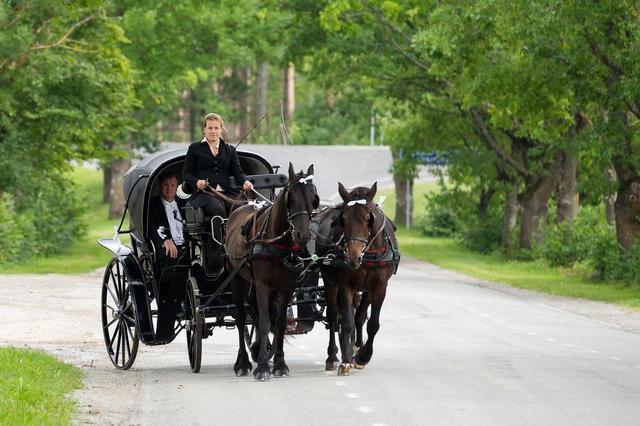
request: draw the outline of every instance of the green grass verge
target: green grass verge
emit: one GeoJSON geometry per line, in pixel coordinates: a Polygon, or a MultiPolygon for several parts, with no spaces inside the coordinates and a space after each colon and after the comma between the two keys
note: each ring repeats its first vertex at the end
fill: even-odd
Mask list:
{"type": "MultiPolygon", "coordinates": [[[[119,220],[107,220],[108,212],[108,206],[101,203],[102,191],[102,173],[98,170],[83,168],[76,168],[73,173],[73,177],[84,200],[85,220],[88,225],[88,232],[85,237],[74,242],[63,252],[56,255],[31,259],[24,263],[15,265],[0,266],[0,272],[5,274],[12,273],[54,273],[71,274],[86,273],[105,266],[112,257],[110,253],[95,241],[100,238],[107,238],[112,236],[114,227],[119,224],[119,220]]],[[[129,239],[121,239],[126,243],[129,239]]]]}
{"type": "Polygon", "coordinates": [[[29,350],[6,347],[0,349],[0,425],[46,424],[51,425],[65,425],[69,424],[76,407],[75,402],[65,397],[70,392],[81,387],[83,374],[80,370],[72,366],[61,362],[55,358],[41,351],[29,350]]]}

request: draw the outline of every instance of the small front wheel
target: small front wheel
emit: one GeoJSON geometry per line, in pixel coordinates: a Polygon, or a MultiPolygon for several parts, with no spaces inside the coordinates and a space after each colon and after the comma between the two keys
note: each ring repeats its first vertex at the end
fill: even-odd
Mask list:
{"type": "Polygon", "coordinates": [[[194,277],[190,277],[186,287],[185,302],[185,325],[189,358],[190,366],[193,373],[198,373],[201,367],[203,330],[204,326],[204,315],[198,305],[196,295],[198,291],[197,281],[194,277]]]}

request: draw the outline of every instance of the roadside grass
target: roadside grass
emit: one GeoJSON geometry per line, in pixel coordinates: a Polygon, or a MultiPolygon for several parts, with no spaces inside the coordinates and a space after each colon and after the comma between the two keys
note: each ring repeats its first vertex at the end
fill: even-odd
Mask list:
{"type": "Polygon", "coordinates": [[[402,253],[445,268],[455,270],[479,279],[501,282],[515,287],[542,292],[554,295],[575,297],[618,304],[640,311],[640,289],[623,283],[595,281],[589,277],[589,271],[564,268],[552,267],[540,260],[526,262],[509,259],[500,253],[484,255],[465,249],[453,238],[431,238],[422,236],[417,229],[398,229],[399,244],[402,253]]]}
{"type": "MultiPolygon", "coordinates": [[[[102,203],[102,173],[98,170],[83,168],[75,168],[72,174],[74,180],[78,185],[78,190],[84,201],[85,221],[88,225],[88,231],[85,237],[73,242],[68,248],[61,253],[47,257],[33,258],[22,264],[1,266],[0,273],[6,274],[11,273],[25,274],[30,273],[38,274],[47,273],[75,274],[86,273],[105,266],[111,258],[111,254],[97,243],[96,239],[111,237],[114,231],[114,226],[119,225],[119,220],[107,220],[108,212],[108,206],[102,203]]],[[[121,239],[126,243],[128,239],[121,239]]]]}
{"type": "Polygon", "coordinates": [[[76,408],[75,402],[64,396],[82,386],[83,373],[77,368],[62,362],[42,351],[5,347],[0,349],[0,425],[34,424],[65,425],[69,424],[76,408]]]}
{"type": "MultiPolygon", "coordinates": [[[[436,238],[423,236],[419,229],[400,228],[397,235],[402,254],[435,264],[441,267],[454,270],[479,279],[500,282],[519,288],[542,292],[553,295],[584,298],[589,300],[613,303],[640,311],[640,287],[630,285],[626,283],[607,281],[596,281],[591,276],[593,272],[583,267],[570,268],[552,267],[542,260],[522,261],[511,259],[498,252],[485,255],[466,249],[454,238],[436,238]]],[[[425,194],[439,190],[438,182],[417,183],[414,187],[414,219],[424,214],[426,203],[425,194]]],[[[392,218],[395,213],[395,194],[392,188],[380,192],[388,196],[383,206],[386,213],[392,218]]]]}

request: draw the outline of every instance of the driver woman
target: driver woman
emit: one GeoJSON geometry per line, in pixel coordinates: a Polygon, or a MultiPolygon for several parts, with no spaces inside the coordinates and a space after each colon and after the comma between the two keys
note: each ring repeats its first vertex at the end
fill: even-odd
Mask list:
{"type": "Polygon", "coordinates": [[[229,215],[223,199],[202,192],[208,186],[228,196],[236,195],[231,183],[230,177],[233,176],[236,182],[242,183],[242,188],[247,191],[253,189],[253,184],[248,180],[241,167],[236,150],[233,146],[226,143],[221,137],[225,122],[221,115],[214,113],[209,113],[204,117],[203,124],[204,138],[199,142],[192,143],[189,147],[185,159],[183,173],[183,178],[191,190],[192,194],[189,200],[190,205],[197,208],[201,206],[208,216],[220,216],[225,218],[229,215]]]}

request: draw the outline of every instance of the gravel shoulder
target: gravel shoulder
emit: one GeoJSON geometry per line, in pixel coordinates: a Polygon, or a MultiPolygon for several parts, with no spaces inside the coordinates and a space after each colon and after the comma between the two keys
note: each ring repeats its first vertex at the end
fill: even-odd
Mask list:
{"type": "MultiPolygon", "coordinates": [[[[155,369],[142,370],[135,367],[126,372],[115,370],[105,353],[100,321],[99,306],[102,270],[90,274],[78,275],[0,275],[0,310],[2,317],[0,324],[0,345],[42,349],[78,367],[85,372],[84,388],[74,394],[79,406],[78,424],[124,424],[133,412],[142,379],[158,373],[155,369]]],[[[558,297],[515,288],[499,283],[477,280],[468,276],[409,258],[403,258],[402,267],[425,272],[432,275],[450,278],[459,284],[481,287],[506,294],[594,320],[634,333],[640,333],[640,313],[609,304],[565,297],[558,297]]]]}

